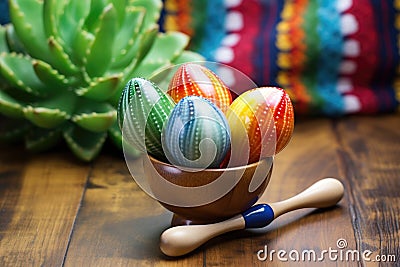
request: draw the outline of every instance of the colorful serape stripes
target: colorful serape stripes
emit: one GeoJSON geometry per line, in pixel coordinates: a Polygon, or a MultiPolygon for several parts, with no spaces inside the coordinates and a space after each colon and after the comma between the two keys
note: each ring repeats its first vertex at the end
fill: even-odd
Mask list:
{"type": "Polygon", "coordinates": [[[260,86],[279,86],[287,90],[293,100],[297,114],[319,114],[333,116],[355,113],[372,114],[398,110],[400,99],[400,0],[390,1],[382,0],[213,0],[164,0],[164,7],[160,22],[161,30],[179,30],[192,36],[191,49],[198,51],[208,60],[224,63],[236,68],[249,76],[260,86]]]}

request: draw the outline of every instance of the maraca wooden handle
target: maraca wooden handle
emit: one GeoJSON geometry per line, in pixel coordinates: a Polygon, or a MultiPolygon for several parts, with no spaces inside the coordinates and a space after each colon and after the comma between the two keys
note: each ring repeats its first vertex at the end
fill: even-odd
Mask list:
{"type": "Polygon", "coordinates": [[[163,253],[169,256],[180,256],[188,253],[192,251],[214,237],[215,237],[224,233],[245,228],[245,223],[244,219],[240,214],[230,219],[218,223],[202,225],[188,225],[172,227],[163,232],[160,239],[160,248],[163,253]]]}
{"type": "Polygon", "coordinates": [[[317,182],[299,194],[293,197],[283,201],[270,204],[259,204],[252,207],[248,210],[239,215],[225,221],[213,224],[203,225],[189,225],[173,227],[163,232],[160,239],[160,248],[163,253],[170,256],[180,256],[189,253],[212,238],[221,234],[231,231],[247,228],[260,228],[266,226],[270,223],[277,217],[285,213],[296,209],[313,207],[318,208],[323,208],[335,205],[343,197],[344,189],[342,183],[336,179],[332,178],[326,178],[317,182]]]}
{"type": "Polygon", "coordinates": [[[321,180],[320,180],[315,183],[302,192],[286,200],[270,204],[270,205],[274,212],[276,218],[281,215],[287,212],[302,208],[323,208],[330,207],[338,203],[343,196],[344,192],[344,188],[342,183],[338,180],[333,178],[326,178],[321,180]]]}

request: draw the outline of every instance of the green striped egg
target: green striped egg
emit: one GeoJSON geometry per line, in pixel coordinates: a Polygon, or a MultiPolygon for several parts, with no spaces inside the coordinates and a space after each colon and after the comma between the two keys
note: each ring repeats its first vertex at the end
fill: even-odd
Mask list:
{"type": "Polygon", "coordinates": [[[164,124],[175,106],[173,99],[152,82],[142,78],[133,78],[126,85],[121,96],[118,107],[118,119],[119,125],[122,131],[124,140],[138,149],[160,159],[164,158],[161,141],[161,135],[164,124]]]}
{"type": "Polygon", "coordinates": [[[218,168],[226,155],[230,147],[230,129],[224,114],[218,107],[207,99],[197,96],[187,96],[179,101],[173,110],[165,126],[162,136],[162,142],[165,155],[170,162],[175,165],[192,168],[218,168]]]}

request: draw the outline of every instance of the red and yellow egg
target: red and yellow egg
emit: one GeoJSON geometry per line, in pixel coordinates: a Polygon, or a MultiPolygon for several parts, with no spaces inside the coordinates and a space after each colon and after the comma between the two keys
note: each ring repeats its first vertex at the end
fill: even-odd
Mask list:
{"type": "Polygon", "coordinates": [[[288,143],[292,135],[294,127],[294,115],[293,106],[288,95],[283,89],[276,87],[262,87],[250,90],[242,94],[232,102],[226,114],[229,125],[231,129],[231,138],[232,152],[230,156],[230,165],[234,166],[253,163],[263,158],[271,156],[280,152],[288,143]],[[249,150],[247,155],[245,149],[249,150]],[[242,154],[237,153],[242,150],[242,154]],[[246,154],[247,158],[242,156],[246,154]]]}

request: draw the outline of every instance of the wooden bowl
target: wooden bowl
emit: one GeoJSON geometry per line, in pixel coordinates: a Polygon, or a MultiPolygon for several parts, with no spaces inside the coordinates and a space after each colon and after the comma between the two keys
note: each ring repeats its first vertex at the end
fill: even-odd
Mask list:
{"type": "MultiPolygon", "coordinates": [[[[144,171],[149,172],[147,176],[150,187],[156,199],[167,209],[174,213],[172,225],[213,223],[226,219],[241,213],[246,210],[254,204],[264,192],[269,182],[272,171],[272,158],[268,158],[255,163],[244,166],[222,169],[186,170],[160,161],[149,156],[151,164],[154,168],[150,166],[145,167],[144,171]],[[227,179],[236,179],[237,183],[228,192],[211,202],[202,205],[194,206],[171,205],[160,200],[167,192],[156,176],[160,176],[171,184],[183,187],[197,188],[211,183],[219,179],[223,173],[227,179]]],[[[171,197],[178,199],[184,199],[190,202],[191,199],[196,199],[196,195],[189,192],[186,194],[175,194],[171,197]]],[[[206,192],[214,193],[213,187],[206,192]]]]}

